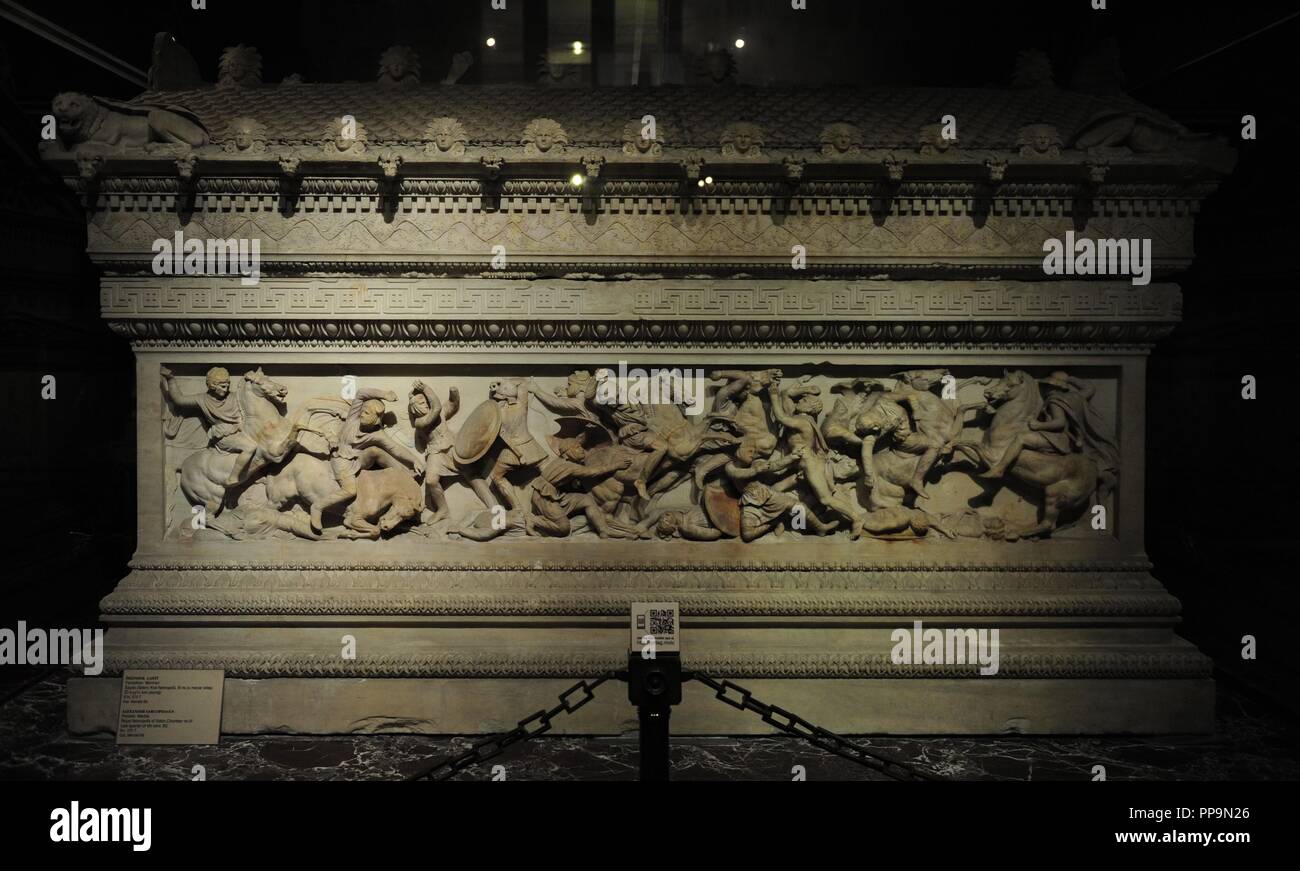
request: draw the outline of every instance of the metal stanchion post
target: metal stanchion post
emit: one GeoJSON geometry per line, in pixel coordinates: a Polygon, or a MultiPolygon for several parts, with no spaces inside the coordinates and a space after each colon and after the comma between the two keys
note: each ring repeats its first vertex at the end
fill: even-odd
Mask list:
{"type": "Polygon", "coordinates": [[[628,697],[630,702],[638,707],[639,725],[640,781],[668,781],[670,768],[669,750],[671,707],[681,702],[682,695],[682,673],[680,657],[677,653],[660,654],[650,660],[635,652],[629,655],[628,680],[628,697]]]}

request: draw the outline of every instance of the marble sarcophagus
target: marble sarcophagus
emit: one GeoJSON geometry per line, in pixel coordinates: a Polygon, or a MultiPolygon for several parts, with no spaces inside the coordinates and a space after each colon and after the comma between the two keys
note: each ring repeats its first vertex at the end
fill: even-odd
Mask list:
{"type": "MultiPolygon", "coordinates": [[[[1152,575],[1143,544],[1145,357],[1179,319],[1182,297],[1168,276],[1190,263],[1196,208],[1230,166],[1217,147],[1131,100],[1050,91],[645,89],[557,90],[506,87],[261,84],[245,80],[114,104],[71,93],[54,102],[61,137],[45,154],[85,203],[105,322],[135,348],[139,543],[128,575],[102,603],[109,653],[105,675],[72,681],[69,720],[74,731],[113,729],[122,669],[224,668],[224,732],[497,731],[552,699],[557,689],[625,662],[631,601],[680,602],[685,662],[840,732],[1161,732],[1211,729],[1211,662],[1175,634],[1180,605],[1152,575]],[[997,666],[899,655],[898,633],[923,628],[999,631],[997,666]]],[[[682,732],[755,732],[765,725],[689,686],[673,727],[682,732]]],[[[635,710],[613,689],[563,727],[590,733],[634,728],[635,710]]]]}

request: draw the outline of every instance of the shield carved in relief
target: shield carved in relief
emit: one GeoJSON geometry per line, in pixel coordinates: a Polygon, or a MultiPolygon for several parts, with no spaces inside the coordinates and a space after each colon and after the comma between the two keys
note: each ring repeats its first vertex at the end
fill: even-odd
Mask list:
{"type": "Polygon", "coordinates": [[[729,537],[739,537],[741,533],[741,506],[738,499],[729,492],[727,488],[711,484],[705,487],[702,500],[705,511],[713,525],[729,537]]]}
{"type": "Polygon", "coordinates": [[[495,442],[501,426],[501,416],[497,403],[489,399],[481,403],[462,425],[457,435],[453,450],[453,457],[458,463],[467,465],[475,462],[483,456],[495,442]]]}

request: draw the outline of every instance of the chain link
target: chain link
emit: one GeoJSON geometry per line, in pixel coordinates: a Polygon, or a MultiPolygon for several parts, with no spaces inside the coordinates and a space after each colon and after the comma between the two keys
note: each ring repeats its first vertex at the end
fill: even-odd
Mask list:
{"type": "MultiPolygon", "coordinates": [[[[751,691],[728,680],[719,681],[699,672],[685,672],[682,678],[697,680],[715,692],[716,698],[737,709],[757,713],[763,721],[779,731],[792,735],[830,753],[850,760],[892,779],[904,781],[927,781],[937,779],[913,767],[878,753],[811,723],[799,716],[778,706],[767,704],[753,697],[751,691]]],[[[626,679],[626,673],[610,671],[593,680],[583,680],[558,695],[559,704],[548,710],[540,710],[520,721],[513,729],[481,739],[461,754],[447,757],[438,763],[411,776],[411,780],[446,780],[463,770],[498,756],[513,744],[532,739],[551,730],[553,719],[561,714],[573,714],[594,698],[594,690],[610,679],[626,679]],[[581,694],[576,701],[570,701],[575,692],[581,694]]]]}
{"type": "Polygon", "coordinates": [[[520,721],[514,729],[487,737],[473,744],[467,751],[455,756],[449,756],[438,763],[411,776],[410,780],[430,779],[437,781],[447,780],[462,770],[481,763],[500,754],[513,744],[531,739],[550,731],[552,724],[551,720],[561,714],[573,714],[594,698],[594,690],[606,681],[617,677],[617,672],[610,671],[593,680],[582,680],[559,695],[559,704],[548,710],[540,710],[520,721]],[[572,695],[580,691],[581,695],[575,703],[569,699],[572,695]]]}
{"type": "Polygon", "coordinates": [[[896,780],[907,781],[928,781],[937,779],[908,765],[878,753],[811,723],[798,716],[775,705],[766,704],[754,698],[750,691],[728,680],[719,681],[699,672],[692,672],[690,677],[715,691],[717,698],[732,707],[757,713],[764,722],[781,731],[799,738],[830,753],[849,759],[867,768],[896,780]]]}

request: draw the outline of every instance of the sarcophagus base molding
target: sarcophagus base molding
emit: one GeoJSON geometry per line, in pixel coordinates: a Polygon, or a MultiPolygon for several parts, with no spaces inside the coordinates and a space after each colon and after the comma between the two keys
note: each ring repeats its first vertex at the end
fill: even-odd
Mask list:
{"type": "MultiPolygon", "coordinates": [[[[363,568],[326,567],[333,556],[380,541],[277,544],[288,567],[272,569],[255,561],[267,543],[255,543],[251,560],[184,567],[157,559],[137,559],[137,567],[102,604],[109,630],[106,676],[73,681],[69,721],[74,732],[113,731],[122,669],[224,669],[227,675],[223,733],[366,733],[370,732],[481,733],[507,728],[578,680],[624,666],[631,601],[679,601],[683,612],[684,661],[693,669],[738,681],[765,699],[833,730],[852,733],[1115,733],[1205,732],[1212,729],[1213,691],[1209,660],[1174,634],[1179,605],[1136,560],[1098,560],[1093,542],[1026,542],[1009,555],[1005,542],[925,542],[916,556],[896,553],[897,541],[819,542],[816,561],[803,562],[796,543],[641,542],[637,563],[602,552],[602,543],[571,542],[562,557],[549,553],[554,541],[496,541],[490,560],[475,552],[480,543],[447,544],[443,563],[396,562],[363,568]],[[898,663],[895,631],[917,627],[998,631],[997,672],[981,675],[980,663],[898,663]],[[353,656],[342,653],[350,636],[353,656]]],[[[678,734],[766,732],[761,720],[740,715],[694,685],[673,721],[678,734]]],[[[608,734],[636,728],[624,686],[615,682],[600,689],[598,701],[558,726],[562,732],[608,734]]]]}
{"type": "MultiPolygon", "coordinates": [[[[815,724],[841,734],[999,734],[1209,733],[1213,728],[1214,682],[1207,677],[1188,679],[1012,679],[983,683],[961,679],[899,680],[863,678],[797,679],[759,678],[742,681],[756,697],[796,713],[815,724]]],[[[221,731],[225,734],[363,734],[380,733],[469,734],[508,731],[532,711],[555,706],[557,696],[576,682],[567,679],[451,678],[344,678],[226,679],[221,731]]],[[[743,735],[773,732],[759,717],[724,705],[703,684],[689,683],[671,719],[677,735],[743,735]]],[[[596,698],[575,715],[555,719],[552,733],[610,735],[637,729],[636,709],[629,706],[623,684],[607,683],[596,690],[596,698]]],[[[73,678],[69,688],[69,726],[74,733],[110,732],[116,728],[121,679],[73,678]]]]}

